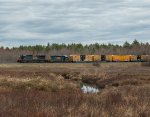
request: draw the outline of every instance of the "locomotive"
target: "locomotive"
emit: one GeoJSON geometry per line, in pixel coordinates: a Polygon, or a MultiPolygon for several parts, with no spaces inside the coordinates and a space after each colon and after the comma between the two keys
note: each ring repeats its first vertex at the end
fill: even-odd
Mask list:
{"type": "Polygon", "coordinates": [[[80,63],[97,62],[143,62],[150,61],[150,55],[67,55],[69,56],[65,55],[51,55],[53,56],[49,55],[20,55],[17,61],[19,63],[80,63]]]}

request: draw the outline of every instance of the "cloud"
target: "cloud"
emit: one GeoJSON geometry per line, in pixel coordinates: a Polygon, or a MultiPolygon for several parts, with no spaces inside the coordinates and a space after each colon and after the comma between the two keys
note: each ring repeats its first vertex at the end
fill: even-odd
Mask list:
{"type": "Polygon", "coordinates": [[[136,38],[140,41],[146,42],[150,42],[150,14],[150,1],[146,0],[101,0],[97,0],[93,1],[89,0],[43,0],[0,0],[0,46],[8,46],[12,47],[12,46],[40,44],[45,44],[49,42],[52,43],[82,43],[86,44],[98,42],[99,43],[114,43],[121,44],[126,40],[130,42],[136,38]]]}

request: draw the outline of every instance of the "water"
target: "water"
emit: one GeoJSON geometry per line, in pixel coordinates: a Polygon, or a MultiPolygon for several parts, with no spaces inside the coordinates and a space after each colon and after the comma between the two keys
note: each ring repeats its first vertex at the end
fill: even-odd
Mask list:
{"type": "Polygon", "coordinates": [[[99,91],[99,89],[97,88],[85,85],[83,85],[81,89],[83,93],[98,93],[99,91]]]}

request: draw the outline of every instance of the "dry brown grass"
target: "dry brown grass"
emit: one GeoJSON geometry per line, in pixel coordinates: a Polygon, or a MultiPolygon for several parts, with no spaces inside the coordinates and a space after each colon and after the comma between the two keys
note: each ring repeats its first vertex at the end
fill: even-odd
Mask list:
{"type": "Polygon", "coordinates": [[[71,82],[66,82],[68,81],[63,80],[61,76],[59,76],[54,80],[51,79],[51,80],[39,78],[30,78],[26,79],[22,78],[23,79],[15,78],[7,78],[9,77],[4,78],[0,78],[0,85],[1,91],[5,86],[5,89],[9,88],[8,89],[16,90],[20,89],[18,90],[33,90],[46,91],[50,91],[54,92],[64,90],[71,90],[75,89],[80,86],[76,84],[71,82]]]}
{"type": "Polygon", "coordinates": [[[150,113],[150,75],[150,71],[149,67],[141,66],[141,63],[103,63],[98,67],[91,64],[1,64],[0,67],[0,116],[4,117],[13,116],[24,117],[28,116],[35,117],[82,117],[135,117],[149,117],[150,113]],[[95,94],[83,94],[80,89],[80,83],[86,83],[91,85],[95,85],[101,88],[99,93],[95,94]]]}
{"type": "Polygon", "coordinates": [[[149,117],[150,111],[149,109],[150,103],[149,97],[150,95],[149,93],[150,87],[148,86],[144,87],[124,87],[108,89],[103,89],[105,90],[98,94],[83,94],[80,92],[68,92],[64,91],[58,92],[47,92],[35,91],[31,90],[29,91],[25,90],[15,91],[5,93],[1,93],[0,98],[0,110],[1,108],[0,115],[3,116],[10,116],[8,115],[17,116],[36,116],[43,117],[47,116],[56,117],[67,117],[65,116],[72,117],[78,117],[82,116],[85,117],[89,116],[98,117],[104,117],[102,116],[109,117],[149,117]]]}

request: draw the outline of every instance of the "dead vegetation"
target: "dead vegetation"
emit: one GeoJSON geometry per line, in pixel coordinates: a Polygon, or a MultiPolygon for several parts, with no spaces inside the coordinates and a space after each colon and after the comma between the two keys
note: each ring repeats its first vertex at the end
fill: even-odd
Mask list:
{"type": "Polygon", "coordinates": [[[0,115],[3,116],[10,116],[8,115],[17,116],[33,116],[44,117],[48,116],[55,117],[62,117],[71,116],[76,117],[81,116],[85,117],[90,116],[99,117],[103,116],[108,117],[127,117],[125,116],[132,117],[149,117],[150,112],[149,107],[150,106],[149,93],[150,88],[149,86],[139,87],[133,87],[127,86],[125,87],[113,88],[109,89],[105,89],[99,94],[83,94],[80,92],[69,92],[65,91],[57,92],[51,92],[35,91],[31,90],[27,91],[27,90],[12,91],[8,93],[1,93],[0,98],[1,102],[0,103],[0,110],[1,108],[0,115]]]}
{"type": "Polygon", "coordinates": [[[0,87],[6,87],[13,90],[33,90],[46,91],[50,91],[54,92],[64,90],[71,90],[76,88],[77,86],[77,85],[72,83],[72,82],[69,83],[65,81],[60,79],[53,80],[39,79],[41,78],[31,79],[25,79],[9,78],[2,78],[4,79],[0,79],[0,87]]]}
{"type": "Polygon", "coordinates": [[[150,67],[150,61],[146,62],[141,63],[142,66],[150,67]]]}
{"type": "Polygon", "coordinates": [[[81,116],[85,117],[89,116],[98,117],[149,117],[150,113],[150,91],[150,71],[149,67],[141,66],[141,63],[103,63],[98,67],[88,63],[89,64],[20,64],[4,64],[0,65],[0,116],[18,116],[27,117],[25,116],[46,117],[48,116],[53,117],[64,117],[68,116],[75,117],[81,116]],[[97,86],[100,90],[100,92],[96,94],[83,94],[80,89],[80,84],[84,84],[93,85],[97,86]]]}

